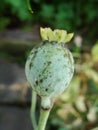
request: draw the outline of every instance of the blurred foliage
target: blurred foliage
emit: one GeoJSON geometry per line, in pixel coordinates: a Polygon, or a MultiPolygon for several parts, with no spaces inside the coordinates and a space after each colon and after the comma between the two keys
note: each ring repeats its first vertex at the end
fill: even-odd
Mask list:
{"type": "Polygon", "coordinates": [[[75,73],[71,83],[70,84],[67,90],[61,95],[56,100],[54,107],[51,114],[50,113],[49,124],[50,125],[49,129],[64,130],[94,130],[96,127],[96,130],[98,129],[98,88],[98,50],[98,42],[96,42],[96,43],[92,48],[90,53],[86,52],[83,53],[78,55],[78,52],[77,54],[78,56],[75,55],[74,57],[76,62],[75,63],[75,73]]]}
{"type": "Polygon", "coordinates": [[[19,21],[22,22],[28,20],[26,21],[31,21],[32,19],[32,18],[28,10],[27,9],[27,5],[26,0],[19,0],[15,1],[11,0],[2,0],[4,1],[0,1],[0,29],[4,29],[9,25],[15,26],[16,23],[16,25],[20,24],[18,23],[19,21]]]}
{"type": "MultiPolygon", "coordinates": [[[[13,26],[15,26],[15,24],[12,24],[15,22],[15,19],[17,19],[16,21],[19,22],[22,22],[27,21],[27,22],[31,21],[31,23],[37,23],[43,25],[51,26],[54,28],[61,28],[66,29],[69,31],[78,31],[76,30],[83,32],[84,36],[85,34],[86,33],[89,38],[98,36],[97,35],[97,32],[98,24],[95,23],[98,23],[98,12],[97,14],[98,7],[97,9],[98,1],[96,0],[72,0],[51,0],[53,1],[46,0],[48,1],[42,0],[30,0],[31,5],[34,12],[34,13],[32,16],[29,12],[27,6],[26,0],[19,0],[15,1],[11,0],[3,0],[1,4],[0,5],[0,19],[3,19],[4,19],[4,23],[0,20],[0,29],[5,28],[6,28],[6,26],[10,24],[13,26]],[[95,26],[96,24],[96,28],[95,26]]],[[[18,24],[20,23],[16,23],[18,24]]]]}

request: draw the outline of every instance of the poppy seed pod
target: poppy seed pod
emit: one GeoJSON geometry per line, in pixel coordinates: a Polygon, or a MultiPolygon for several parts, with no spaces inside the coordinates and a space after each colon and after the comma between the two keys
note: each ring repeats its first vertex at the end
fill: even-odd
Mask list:
{"type": "Polygon", "coordinates": [[[72,78],[74,71],[74,62],[73,57],[71,53],[68,49],[63,47],[61,44],[57,44],[57,41],[49,41],[46,39],[44,40],[47,42],[43,42],[43,43],[40,47],[36,48],[33,48],[30,53],[26,63],[25,68],[26,76],[28,81],[32,87],[36,92],[42,99],[42,106],[46,108],[50,106],[51,104],[50,98],[51,99],[57,96],[63,92],[66,89],[70,82],[72,78]]]}

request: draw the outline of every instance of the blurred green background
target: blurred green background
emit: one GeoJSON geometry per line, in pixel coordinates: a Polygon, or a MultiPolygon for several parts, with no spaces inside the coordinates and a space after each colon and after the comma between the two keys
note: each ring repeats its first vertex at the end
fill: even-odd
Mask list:
{"type": "Polygon", "coordinates": [[[96,0],[55,0],[51,1],[47,0],[48,1],[42,0],[32,0],[30,1],[34,14],[32,15],[31,16],[28,10],[27,12],[27,5],[26,0],[19,0],[15,1],[11,0],[3,0],[1,4],[0,5],[0,29],[14,28],[19,27],[24,27],[36,24],[42,25],[45,26],[50,26],[54,28],[61,28],[66,29],[69,31],[79,32],[85,36],[89,38],[95,38],[97,37],[98,19],[98,15],[97,11],[98,5],[98,1],[96,0]]]}
{"type": "MultiPolygon", "coordinates": [[[[31,95],[31,90],[27,85],[25,76],[24,71],[25,62],[29,52],[32,48],[38,44],[40,40],[39,31],[40,26],[45,27],[50,27],[53,29],[64,29],[70,32],[74,32],[74,37],[72,41],[67,46],[73,54],[75,61],[75,73],[71,83],[66,91],[60,96],[56,100],[54,107],[51,112],[47,125],[47,130],[53,130],[51,129],[62,130],[98,130],[98,31],[98,0],[51,0],[53,1],[45,0],[30,0],[31,8],[35,12],[31,15],[28,9],[26,0],[4,0],[0,2],[0,75],[0,130],[17,130],[15,129],[32,130],[31,122],[29,115],[31,95]]],[[[38,113],[39,104],[36,112],[38,113]]]]}

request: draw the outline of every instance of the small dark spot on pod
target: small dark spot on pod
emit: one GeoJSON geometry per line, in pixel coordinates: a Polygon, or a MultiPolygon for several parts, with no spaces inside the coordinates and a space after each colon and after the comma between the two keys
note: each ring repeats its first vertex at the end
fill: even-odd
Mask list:
{"type": "Polygon", "coordinates": [[[48,88],[46,88],[45,91],[48,91],[48,88]]]}
{"type": "Polygon", "coordinates": [[[68,66],[64,65],[64,68],[68,66]]]}
{"type": "Polygon", "coordinates": [[[38,80],[35,81],[36,85],[38,85],[38,80]]]}
{"type": "Polygon", "coordinates": [[[31,60],[32,62],[34,60],[38,51],[39,50],[35,50],[33,53],[31,60]]]}
{"type": "Polygon", "coordinates": [[[40,79],[39,82],[42,83],[43,81],[43,79],[40,79]]]}
{"type": "Polygon", "coordinates": [[[30,55],[34,54],[33,50],[30,54],[32,54],[30,55]]]}
{"type": "Polygon", "coordinates": [[[53,75],[50,75],[50,79],[52,76],[53,75]]]}
{"type": "Polygon", "coordinates": [[[57,60],[60,61],[60,59],[57,60]]]}
{"type": "Polygon", "coordinates": [[[47,64],[50,65],[51,63],[51,61],[48,61],[47,64]]]}
{"type": "Polygon", "coordinates": [[[33,65],[32,62],[30,62],[29,67],[30,70],[33,65]]]}
{"type": "Polygon", "coordinates": [[[43,45],[47,45],[45,44],[49,43],[48,40],[44,40],[46,41],[43,41],[43,45]]]}
{"type": "Polygon", "coordinates": [[[35,50],[34,54],[35,52],[35,55],[38,51],[39,50],[35,50]]]}

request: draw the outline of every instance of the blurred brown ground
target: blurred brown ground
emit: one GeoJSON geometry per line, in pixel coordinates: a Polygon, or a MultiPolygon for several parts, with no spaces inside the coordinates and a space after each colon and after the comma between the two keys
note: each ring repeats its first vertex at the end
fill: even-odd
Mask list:
{"type": "MultiPolygon", "coordinates": [[[[15,130],[19,129],[20,130],[33,130],[30,118],[30,111],[31,93],[31,89],[26,81],[24,66],[21,67],[18,63],[14,61],[10,61],[9,59],[2,57],[0,57],[0,130],[15,130]]],[[[10,53],[13,57],[19,55],[19,56],[25,51],[29,48],[30,49],[32,48],[32,44],[28,43],[29,42],[33,42],[31,41],[39,39],[39,35],[38,35],[37,31],[34,31],[24,32],[20,30],[8,30],[10,31],[6,31],[0,32],[0,51],[4,51],[10,53]]]]}

